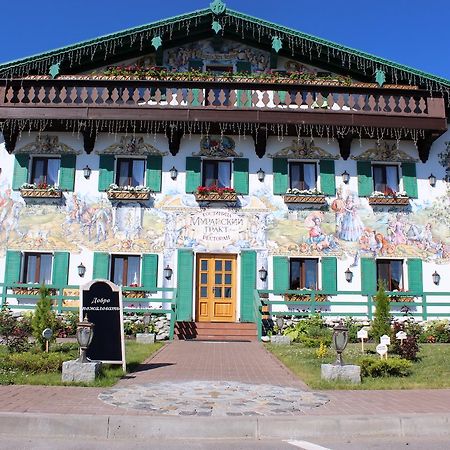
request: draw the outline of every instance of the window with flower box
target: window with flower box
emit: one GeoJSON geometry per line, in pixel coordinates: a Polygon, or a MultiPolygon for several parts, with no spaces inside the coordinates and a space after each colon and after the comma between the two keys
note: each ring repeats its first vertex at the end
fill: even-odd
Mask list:
{"type": "Polygon", "coordinates": [[[293,290],[298,289],[311,289],[316,290],[318,286],[318,259],[302,258],[296,259],[290,259],[289,264],[289,268],[290,284],[289,289],[293,290]]]}
{"type": "Polygon", "coordinates": [[[22,283],[41,284],[51,284],[52,278],[52,269],[53,255],[50,253],[24,253],[24,267],[22,279],[22,283]]]}
{"type": "Polygon", "coordinates": [[[60,158],[40,157],[34,157],[32,161],[32,167],[30,183],[38,185],[47,185],[53,186],[58,185],[59,177],[60,162],[60,158]]]}
{"type": "Polygon", "coordinates": [[[144,186],[145,170],[145,160],[139,159],[121,158],[117,160],[116,183],[119,187],[130,186],[135,187],[140,186],[144,186]]]}
{"type": "Polygon", "coordinates": [[[393,260],[376,260],[377,274],[377,278],[378,288],[382,282],[387,291],[400,291],[404,289],[403,270],[403,260],[393,260]]]}
{"type": "Polygon", "coordinates": [[[398,165],[386,165],[374,164],[372,167],[373,173],[374,191],[385,193],[386,195],[395,193],[399,191],[399,169],[398,165]]]}
{"type": "Polygon", "coordinates": [[[317,164],[309,162],[289,162],[289,186],[291,189],[308,190],[312,190],[316,189],[317,185],[317,164]]]}

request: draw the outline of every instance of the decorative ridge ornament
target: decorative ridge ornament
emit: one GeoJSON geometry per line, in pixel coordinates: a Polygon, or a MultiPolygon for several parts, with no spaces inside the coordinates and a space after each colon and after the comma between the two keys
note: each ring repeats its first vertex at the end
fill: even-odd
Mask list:
{"type": "Polygon", "coordinates": [[[278,36],[273,36],[272,39],[272,48],[278,53],[281,48],[282,48],[283,44],[281,38],[278,36]]]}
{"type": "Polygon", "coordinates": [[[405,152],[399,149],[397,143],[390,144],[384,141],[380,141],[376,143],[376,148],[370,148],[358,156],[351,156],[351,159],[363,161],[372,161],[395,162],[416,162],[419,160],[410,156],[405,152]]]}
{"type": "Polygon", "coordinates": [[[384,71],[380,69],[376,69],[375,74],[375,79],[378,84],[380,87],[384,84],[386,80],[386,76],[384,71]]]}
{"type": "Polygon", "coordinates": [[[339,159],[339,155],[333,155],[330,153],[319,147],[314,145],[314,141],[308,141],[302,138],[300,139],[294,139],[289,147],[286,147],[273,154],[268,154],[268,157],[273,158],[285,158],[308,159],[329,159],[334,160],[339,159]]]}
{"type": "Polygon", "coordinates": [[[52,79],[56,78],[57,74],[58,76],[60,72],[60,68],[61,62],[58,62],[50,66],[49,70],[49,74],[52,78],[52,79]]]}
{"type": "Polygon", "coordinates": [[[221,0],[215,0],[211,3],[210,4],[210,8],[213,13],[213,14],[218,15],[225,13],[226,9],[226,4],[221,0]]]}
{"type": "Polygon", "coordinates": [[[160,35],[153,37],[151,43],[155,50],[158,50],[159,46],[160,48],[162,44],[162,39],[160,35]]]}
{"type": "Polygon", "coordinates": [[[230,137],[226,136],[214,135],[203,137],[200,142],[200,150],[197,154],[195,153],[191,154],[194,156],[223,157],[240,157],[244,156],[235,152],[235,144],[234,140],[230,137]]]}
{"type": "Polygon", "coordinates": [[[164,156],[168,154],[167,152],[162,152],[150,144],[145,143],[143,137],[122,136],[119,143],[116,143],[109,146],[101,152],[96,152],[103,154],[118,154],[141,155],[153,155],[164,156]]]}
{"type": "Polygon", "coordinates": [[[82,152],[76,150],[65,144],[59,141],[59,136],[37,135],[35,141],[26,145],[15,152],[17,154],[59,154],[57,155],[66,154],[79,154],[82,152]]]}
{"type": "Polygon", "coordinates": [[[222,25],[216,20],[215,19],[212,23],[212,28],[215,32],[217,35],[222,29],[222,25]]]}

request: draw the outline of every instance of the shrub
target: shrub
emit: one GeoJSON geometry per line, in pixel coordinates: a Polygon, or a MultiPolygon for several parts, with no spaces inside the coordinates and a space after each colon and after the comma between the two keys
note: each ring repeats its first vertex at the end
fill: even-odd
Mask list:
{"type": "Polygon", "coordinates": [[[399,358],[380,359],[376,358],[364,358],[359,361],[359,365],[361,366],[361,373],[362,377],[382,377],[386,376],[403,377],[409,376],[411,373],[412,363],[407,360],[399,358]]]}
{"type": "Polygon", "coordinates": [[[398,355],[402,358],[412,361],[417,361],[417,353],[419,352],[419,348],[416,337],[409,328],[408,325],[409,322],[406,321],[402,323],[398,322],[394,322],[392,331],[391,335],[391,339],[390,352],[398,355]],[[403,343],[395,337],[399,331],[403,331],[407,333],[407,338],[403,340],[403,343]]]}
{"type": "Polygon", "coordinates": [[[49,289],[43,285],[40,289],[40,298],[37,303],[34,315],[33,314],[32,322],[33,336],[43,351],[45,347],[46,340],[42,336],[43,329],[49,328],[54,331],[51,341],[56,340],[55,328],[56,330],[56,318],[55,314],[52,310],[52,303],[49,297],[49,289]]]}
{"type": "Polygon", "coordinates": [[[21,328],[21,325],[17,318],[13,316],[12,312],[7,306],[3,306],[0,312],[0,342],[4,343],[9,352],[23,352],[29,348],[28,337],[27,333],[21,328]]]}
{"type": "Polygon", "coordinates": [[[376,308],[374,320],[373,319],[371,330],[372,328],[372,335],[375,341],[379,341],[380,337],[384,335],[389,335],[391,330],[391,325],[390,307],[389,298],[386,293],[384,286],[382,282],[380,282],[378,291],[375,297],[376,308]]]}
{"type": "Polygon", "coordinates": [[[424,328],[424,337],[423,335],[424,342],[435,343],[450,343],[450,322],[445,320],[437,320],[435,321],[431,321],[426,324],[424,328]]]}
{"type": "Polygon", "coordinates": [[[323,321],[320,315],[314,315],[304,319],[300,320],[297,324],[289,327],[284,330],[283,334],[291,337],[292,342],[302,342],[305,346],[310,347],[319,348],[321,342],[328,346],[331,344],[332,332],[323,321]]]}
{"type": "Polygon", "coordinates": [[[43,373],[47,373],[61,371],[62,367],[62,363],[67,359],[63,357],[63,353],[36,353],[27,352],[23,353],[7,354],[0,362],[0,369],[9,371],[13,370],[30,373],[30,374],[43,373]]]}
{"type": "Polygon", "coordinates": [[[358,331],[362,328],[363,328],[363,325],[357,322],[351,317],[345,319],[344,324],[348,329],[349,342],[352,343],[359,343],[360,341],[357,336],[358,331]]]}

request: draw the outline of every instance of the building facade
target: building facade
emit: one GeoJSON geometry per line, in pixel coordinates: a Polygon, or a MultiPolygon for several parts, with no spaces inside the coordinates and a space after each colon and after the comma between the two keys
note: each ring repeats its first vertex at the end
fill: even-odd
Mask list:
{"type": "Polygon", "coordinates": [[[144,312],[164,305],[178,322],[261,322],[261,304],[270,304],[271,311],[303,314],[318,311],[325,315],[371,318],[378,280],[384,281],[392,301],[392,312],[424,319],[450,316],[450,184],[449,81],[226,9],[220,0],[206,9],[0,66],[0,125],[2,130],[0,192],[2,303],[18,309],[32,308],[37,298],[36,287],[43,283],[51,287],[59,311],[77,307],[77,286],[93,278],[109,279],[124,287],[126,310],[144,312]]]}

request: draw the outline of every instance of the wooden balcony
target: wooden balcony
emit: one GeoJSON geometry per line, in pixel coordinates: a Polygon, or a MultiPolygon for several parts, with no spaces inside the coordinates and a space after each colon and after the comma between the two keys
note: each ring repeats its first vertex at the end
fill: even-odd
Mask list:
{"type": "Polygon", "coordinates": [[[108,79],[104,77],[70,77],[66,76],[54,80],[44,77],[4,80],[0,89],[0,119],[23,119],[130,120],[235,122],[305,124],[319,124],[341,126],[364,126],[431,130],[441,133],[446,130],[445,108],[443,98],[431,98],[428,92],[404,86],[394,86],[379,88],[372,84],[357,83],[349,86],[323,81],[322,85],[302,82],[247,80],[148,80],[108,79]]]}

